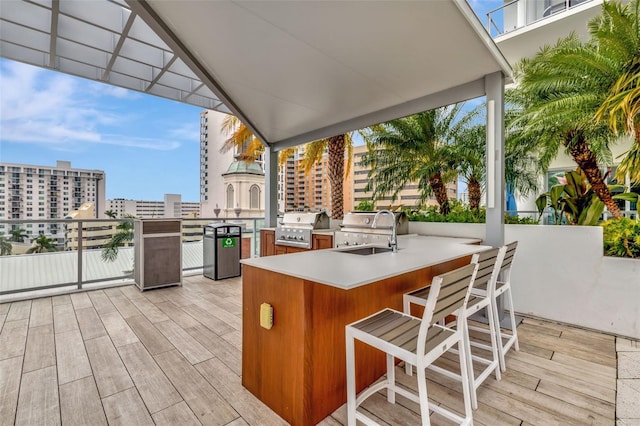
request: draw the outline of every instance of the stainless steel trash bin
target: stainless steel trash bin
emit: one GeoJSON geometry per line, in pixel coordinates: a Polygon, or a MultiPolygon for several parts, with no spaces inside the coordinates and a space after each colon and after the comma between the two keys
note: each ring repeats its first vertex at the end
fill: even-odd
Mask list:
{"type": "Polygon", "coordinates": [[[241,226],[227,223],[216,223],[204,226],[203,241],[203,275],[208,278],[218,280],[240,276],[241,272],[240,257],[241,259],[241,226]]]}

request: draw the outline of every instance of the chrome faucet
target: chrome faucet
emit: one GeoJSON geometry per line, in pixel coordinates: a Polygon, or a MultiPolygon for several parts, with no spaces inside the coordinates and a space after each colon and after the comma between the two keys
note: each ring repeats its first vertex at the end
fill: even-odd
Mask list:
{"type": "Polygon", "coordinates": [[[380,215],[384,213],[391,215],[392,219],[392,235],[390,243],[391,248],[393,253],[397,253],[398,248],[397,245],[397,240],[396,219],[394,213],[388,210],[384,209],[379,211],[375,214],[373,222],[371,226],[373,228],[377,228],[377,221],[380,215]]]}

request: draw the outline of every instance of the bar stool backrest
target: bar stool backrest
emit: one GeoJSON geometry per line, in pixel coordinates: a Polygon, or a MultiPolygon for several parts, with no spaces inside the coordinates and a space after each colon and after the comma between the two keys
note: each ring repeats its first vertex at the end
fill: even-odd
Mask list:
{"type": "Polygon", "coordinates": [[[465,308],[469,297],[470,290],[478,268],[478,264],[469,264],[453,271],[434,277],[432,281],[423,316],[419,332],[417,346],[419,356],[425,354],[425,344],[429,327],[450,315],[460,315],[461,309],[465,308]]]}
{"type": "Polygon", "coordinates": [[[501,269],[502,263],[506,249],[506,245],[504,247],[489,249],[473,255],[471,263],[478,263],[478,270],[474,280],[473,287],[480,289],[486,289],[486,294],[490,297],[494,292],[497,279],[501,269]]]}
{"type": "Polygon", "coordinates": [[[512,263],[515,256],[516,251],[518,243],[519,242],[515,241],[510,243],[505,246],[505,252],[503,260],[501,265],[500,272],[504,274],[503,279],[504,282],[510,282],[510,275],[512,263]]]}

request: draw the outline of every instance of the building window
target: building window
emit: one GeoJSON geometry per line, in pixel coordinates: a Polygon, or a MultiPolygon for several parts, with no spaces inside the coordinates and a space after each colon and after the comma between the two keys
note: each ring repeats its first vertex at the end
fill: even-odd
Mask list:
{"type": "Polygon", "coordinates": [[[256,185],[252,185],[249,191],[250,193],[250,209],[260,209],[260,188],[256,185]]]}
{"type": "Polygon", "coordinates": [[[234,205],[234,190],[233,185],[229,185],[227,188],[227,207],[228,209],[232,209],[234,208],[233,203],[234,205]]]}

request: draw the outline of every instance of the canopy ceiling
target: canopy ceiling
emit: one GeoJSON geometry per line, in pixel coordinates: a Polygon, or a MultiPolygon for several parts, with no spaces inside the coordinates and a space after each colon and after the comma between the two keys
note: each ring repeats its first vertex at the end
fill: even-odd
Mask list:
{"type": "Polygon", "coordinates": [[[264,141],[280,149],[485,94],[484,76],[501,71],[509,80],[511,69],[465,0],[382,1],[248,1],[98,0],[90,1],[56,0],[2,0],[0,7],[0,51],[4,57],[212,109],[236,114],[264,141]]]}

